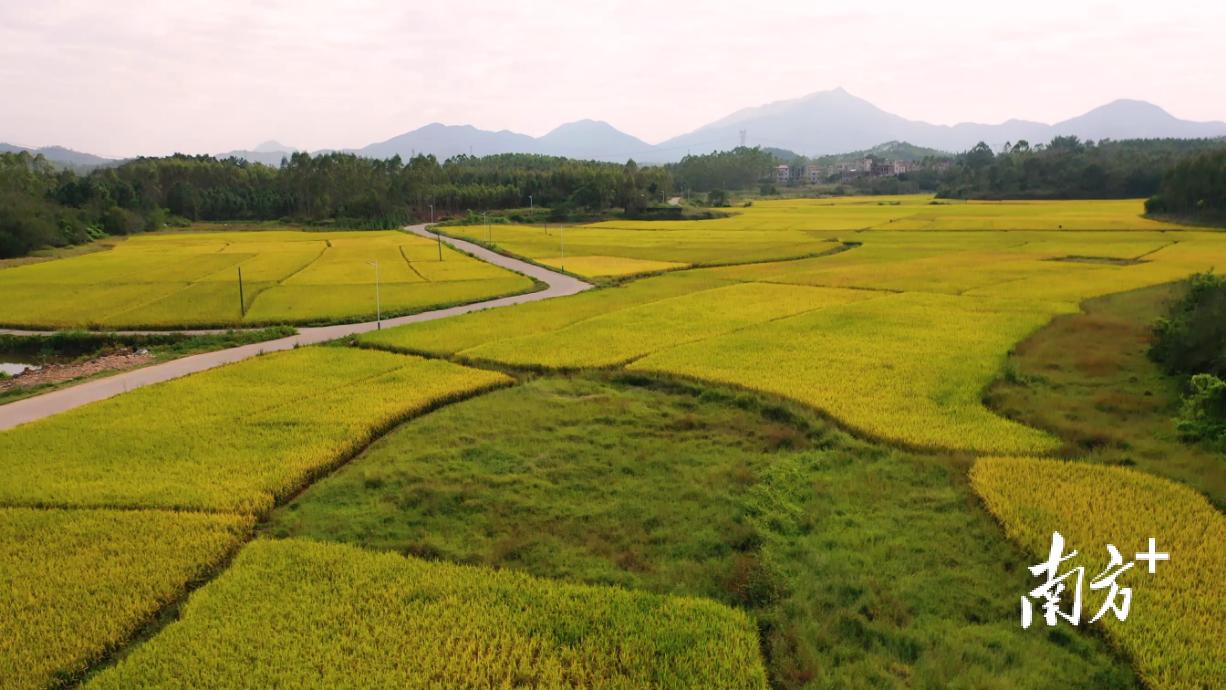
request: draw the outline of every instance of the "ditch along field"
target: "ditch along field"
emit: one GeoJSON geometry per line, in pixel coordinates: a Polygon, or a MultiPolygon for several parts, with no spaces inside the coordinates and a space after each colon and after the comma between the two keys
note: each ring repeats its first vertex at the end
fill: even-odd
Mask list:
{"type": "MultiPolygon", "coordinates": [[[[1195,688],[1220,686],[1226,675],[1221,511],[1205,500],[1222,458],[1187,458],[1162,480],[1157,456],[1126,472],[1105,463],[1032,459],[1087,450],[1059,424],[1039,424],[1028,405],[985,407],[1013,349],[1079,313],[1085,299],[1168,283],[1226,263],[1226,236],[1142,220],[1139,201],[932,205],[925,197],[864,200],[759,202],[734,217],[692,224],[620,223],[566,231],[566,241],[590,230],[592,266],[628,259],[699,265],[576,295],[362,335],[359,348],[322,347],[269,356],[131,393],[0,434],[0,507],[5,607],[23,612],[13,630],[0,629],[0,678],[21,689],[84,681],[87,687],[431,686],[894,688],[1195,688]],[[1174,553],[1157,580],[1127,572],[1136,600],[1128,622],[1083,629],[1018,626],[1018,598],[1036,584],[1027,571],[1053,529],[1064,531],[1072,547],[1098,558],[1109,541],[1129,555],[1150,535],[1174,553]],[[182,546],[149,546],[150,532],[182,546]],[[83,561],[77,543],[103,552],[83,561]]],[[[1053,388],[1045,399],[1058,409],[1066,392],[1053,388]]]]}
{"type": "Polygon", "coordinates": [[[251,326],[274,324],[312,324],[374,320],[376,314],[374,262],[379,262],[380,303],[385,317],[532,290],[532,280],[443,247],[441,261],[435,241],[396,231],[313,232],[274,230],[270,231],[208,231],[135,236],[117,243],[109,250],[0,270],[0,326],[24,328],[177,328],[251,326]],[[238,279],[240,269],[244,280],[241,303],[238,279]]]}

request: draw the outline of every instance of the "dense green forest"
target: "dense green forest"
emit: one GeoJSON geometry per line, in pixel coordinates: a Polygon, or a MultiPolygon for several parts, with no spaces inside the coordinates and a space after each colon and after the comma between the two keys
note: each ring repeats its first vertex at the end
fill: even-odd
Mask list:
{"type": "Polygon", "coordinates": [[[1161,215],[1173,215],[1213,223],[1226,224],[1226,143],[1222,148],[1205,152],[1189,158],[1175,165],[1164,178],[1157,193],[1146,202],[1147,213],[1161,215]]]}
{"type": "Polygon", "coordinates": [[[1210,149],[1226,147],[1226,140],[1160,139],[1092,142],[1069,136],[1056,138],[1046,145],[1032,145],[1023,140],[1008,146],[999,154],[983,143],[956,157],[954,167],[946,174],[937,195],[948,198],[1009,199],[1134,198],[1151,196],[1157,192],[1165,174],[1184,158],[1210,149]]]}

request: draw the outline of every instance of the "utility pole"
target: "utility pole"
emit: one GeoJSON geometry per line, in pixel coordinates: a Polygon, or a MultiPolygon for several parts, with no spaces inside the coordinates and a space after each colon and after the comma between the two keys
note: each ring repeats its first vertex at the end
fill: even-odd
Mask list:
{"type": "Polygon", "coordinates": [[[492,243],[492,231],[487,217],[487,213],[483,211],[483,222],[485,223],[487,231],[487,243],[492,243]]]}
{"type": "Polygon", "coordinates": [[[237,266],[238,279],[238,283],[240,298],[240,314],[242,318],[245,318],[245,305],[244,290],[241,266],[237,266]]]}
{"type": "Polygon", "coordinates": [[[565,261],[564,229],[565,228],[564,224],[559,226],[560,236],[561,255],[560,266],[561,271],[565,271],[564,263],[565,261]]]}
{"type": "MultiPolygon", "coordinates": [[[[438,257],[439,261],[443,261],[441,235],[436,228],[432,228],[436,235],[438,250],[438,257]]],[[[434,210],[434,203],[429,204],[431,219],[431,225],[433,225],[435,221],[434,210]]]]}
{"type": "Polygon", "coordinates": [[[375,278],[376,314],[377,330],[381,330],[381,311],[380,288],[380,282],[379,265],[377,260],[375,260],[369,264],[373,265],[375,272],[375,278]]]}

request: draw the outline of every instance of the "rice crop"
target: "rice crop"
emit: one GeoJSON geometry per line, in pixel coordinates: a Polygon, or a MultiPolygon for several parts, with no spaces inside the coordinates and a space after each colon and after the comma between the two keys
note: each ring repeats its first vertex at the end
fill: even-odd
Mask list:
{"type": "Polygon", "coordinates": [[[592,317],[553,331],[506,339],[460,351],[461,356],[516,365],[536,365],[553,368],[575,368],[616,365],[662,349],[715,336],[797,314],[871,298],[879,294],[863,291],[747,283],[741,283],[650,302],[592,317]]]}
{"type": "Polygon", "coordinates": [[[118,243],[110,250],[0,270],[0,325],[15,327],[63,328],[171,328],[329,322],[373,318],[376,312],[374,261],[378,262],[383,314],[396,314],[531,290],[533,281],[445,247],[440,261],[435,241],[395,231],[330,232],[244,231],[240,232],[192,232],[135,236],[118,243]],[[239,270],[243,276],[242,305],[238,281],[239,270]]]}
{"type": "Polygon", "coordinates": [[[601,277],[622,276],[687,268],[687,263],[606,256],[590,256],[553,257],[539,258],[538,263],[565,270],[571,273],[589,277],[601,277]]]}
{"type": "Polygon", "coordinates": [[[0,504],[38,506],[177,508],[262,513],[320,473],[360,449],[390,425],[442,402],[511,382],[505,375],[462,367],[448,362],[367,350],[317,347],[267,355],[128,393],[21,426],[0,434],[0,504]]]}
{"type": "Polygon", "coordinates": [[[995,452],[1046,452],[1058,447],[1057,441],[1046,434],[995,415],[981,404],[982,389],[995,378],[1008,349],[1017,341],[1046,322],[1061,306],[908,292],[840,305],[766,323],[741,331],[654,353],[629,365],[630,370],[655,371],[739,385],[788,397],[817,407],[862,433],[911,446],[995,452]]]}
{"type": "MultiPolygon", "coordinates": [[[[1061,566],[1060,575],[1078,566],[1085,566],[1086,582],[1082,624],[1102,606],[1103,595],[1088,588],[1089,580],[1108,566],[1108,543],[1118,547],[1124,562],[1132,562],[1135,554],[1147,550],[1152,536],[1159,551],[1169,553],[1169,560],[1156,563],[1154,574],[1142,560],[1118,578],[1119,586],[1132,588],[1131,610],[1123,622],[1110,612],[1101,618],[1108,636],[1129,654],[1145,684],[1154,689],[1188,690],[1223,686],[1226,681],[1226,618],[1222,617],[1222,604],[1226,599],[1226,519],[1203,496],[1186,486],[1127,468],[1075,462],[1014,457],[996,457],[977,460],[970,475],[974,487],[1011,538],[1026,548],[1039,563],[1047,557],[1054,530],[1066,537],[1066,551],[1079,550],[1079,557],[1061,566]]],[[[1043,629],[1046,623],[1037,616],[1034,623],[1043,629]]]]}
{"type": "Polygon", "coordinates": [[[766,688],[755,627],[746,615],[708,600],[637,593],[617,588],[564,584],[511,571],[426,562],[397,555],[305,540],[260,540],[247,546],[225,573],[190,597],[181,619],[87,684],[91,690],[181,687],[201,688],[276,687],[315,688],[382,687],[415,688],[766,688]]]}
{"type": "Polygon", "coordinates": [[[627,284],[588,291],[564,298],[523,304],[471,313],[456,317],[419,323],[371,332],[359,336],[359,342],[377,348],[399,351],[447,355],[516,337],[552,332],[586,319],[612,313],[618,310],[731,283],[703,271],[685,271],[643,279],[627,284]]]}
{"type": "Polygon", "coordinates": [[[182,595],[188,584],[209,572],[250,533],[252,518],[234,515],[148,511],[78,510],[0,508],[0,645],[0,685],[8,690],[36,689],[81,676],[96,660],[119,646],[164,605],[182,595]]]}

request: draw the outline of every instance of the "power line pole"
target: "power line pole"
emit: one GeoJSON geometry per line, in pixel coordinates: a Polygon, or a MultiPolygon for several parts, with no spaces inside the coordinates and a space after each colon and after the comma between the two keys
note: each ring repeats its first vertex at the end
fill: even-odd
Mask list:
{"type": "MultiPolygon", "coordinates": [[[[436,235],[439,262],[443,260],[441,234],[436,228],[432,228],[436,235]]],[[[433,225],[435,221],[434,210],[434,203],[429,204],[431,217],[431,225],[433,225]]]]}
{"type": "Polygon", "coordinates": [[[559,226],[560,232],[560,241],[561,249],[560,270],[565,271],[564,263],[565,261],[564,229],[565,228],[564,224],[559,226]]]}
{"type": "Polygon", "coordinates": [[[245,305],[244,290],[241,266],[237,266],[238,279],[238,283],[240,298],[240,312],[241,318],[245,318],[245,305]]]}
{"type": "Polygon", "coordinates": [[[747,131],[748,130],[744,129],[739,130],[740,146],[743,149],[746,145],[746,139],[747,131]]]}
{"type": "Polygon", "coordinates": [[[377,330],[381,330],[381,311],[380,288],[380,284],[379,265],[377,259],[370,263],[372,264],[375,271],[375,277],[376,313],[377,330]]]}
{"type": "Polygon", "coordinates": [[[483,211],[483,222],[485,223],[487,231],[487,243],[492,243],[492,230],[488,220],[487,213],[483,211]]]}

